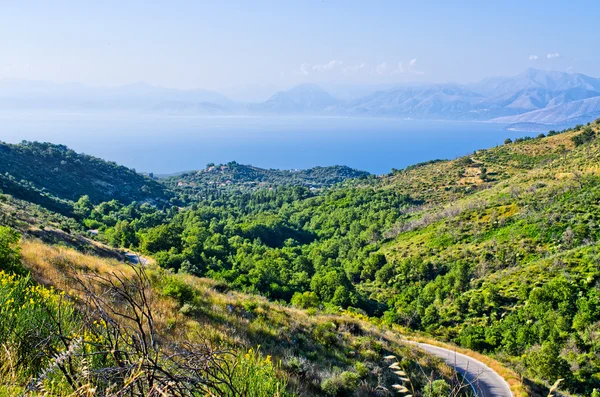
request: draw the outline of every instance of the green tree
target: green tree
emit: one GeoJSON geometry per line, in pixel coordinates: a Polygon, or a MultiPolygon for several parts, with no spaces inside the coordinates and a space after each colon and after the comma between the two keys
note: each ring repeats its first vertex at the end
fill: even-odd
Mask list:
{"type": "Polygon", "coordinates": [[[93,205],[88,195],[85,195],[80,197],[78,201],[73,204],[73,211],[76,217],[83,219],[89,217],[93,209],[93,205]]]}
{"type": "Polygon", "coordinates": [[[291,300],[291,304],[297,307],[304,309],[311,308],[315,308],[319,306],[320,302],[318,297],[315,292],[309,291],[302,292],[304,293],[299,292],[295,292],[291,300]]]}
{"type": "Polygon", "coordinates": [[[547,381],[552,383],[556,379],[566,378],[570,376],[570,367],[567,361],[561,357],[561,346],[555,342],[548,341],[542,344],[541,348],[533,349],[525,358],[526,364],[536,376],[547,381]]]}
{"type": "Polygon", "coordinates": [[[21,262],[20,247],[17,245],[20,239],[20,235],[16,231],[6,226],[0,226],[0,269],[10,273],[25,274],[26,270],[22,267],[21,262]]]}

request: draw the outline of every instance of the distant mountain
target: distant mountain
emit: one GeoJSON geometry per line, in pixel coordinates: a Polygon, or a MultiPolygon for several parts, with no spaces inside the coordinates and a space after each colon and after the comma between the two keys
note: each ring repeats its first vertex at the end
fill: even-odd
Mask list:
{"type": "Polygon", "coordinates": [[[209,102],[190,102],[173,100],[159,103],[150,110],[149,112],[175,115],[179,114],[194,115],[224,115],[231,114],[232,110],[232,107],[209,102]]]}
{"type": "Polygon", "coordinates": [[[350,102],[338,107],[335,111],[342,111],[347,114],[356,115],[379,115],[418,118],[467,118],[473,106],[483,99],[481,95],[465,89],[458,85],[425,85],[419,86],[398,87],[376,92],[368,96],[350,102]]]}
{"type": "Polygon", "coordinates": [[[537,110],[517,115],[491,119],[495,122],[506,123],[520,123],[557,124],[568,124],[583,123],[600,117],[600,95],[594,97],[547,107],[537,110]]]}
{"type": "MultiPolygon", "coordinates": [[[[344,104],[336,109],[350,115],[364,115],[375,116],[379,115],[428,119],[473,120],[488,120],[508,116],[514,116],[550,107],[562,106],[586,99],[600,96],[600,80],[583,75],[558,72],[550,72],[531,69],[513,77],[489,78],[478,83],[465,85],[449,84],[400,86],[376,92],[372,94],[344,104]]],[[[554,120],[549,117],[545,119],[548,124],[563,122],[563,118],[554,120]]],[[[592,105],[588,105],[587,110],[593,115],[592,105]]],[[[556,113],[557,108],[551,112],[556,113]]]]}
{"type": "Polygon", "coordinates": [[[494,77],[470,84],[425,84],[365,86],[329,85],[327,90],[316,84],[304,84],[273,94],[267,101],[256,103],[241,103],[233,101],[218,93],[206,90],[180,90],[155,86],[141,82],[113,88],[93,87],[75,83],[59,84],[18,80],[0,80],[0,110],[10,111],[22,109],[33,110],[118,111],[134,111],[149,114],[220,116],[225,115],[322,115],[413,118],[420,119],[499,121],[512,123],[531,122],[555,125],[571,119],[590,121],[600,112],[597,101],[591,99],[600,97],[600,79],[579,74],[529,69],[524,72],[511,77],[494,77]]]}
{"type": "Polygon", "coordinates": [[[147,110],[171,101],[198,103],[210,103],[221,106],[231,106],[235,103],[219,93],[207,90],[180,90],[156,86],[142,82],[116,87],[98,87],[75,83],[54,83],[39,81],[9,79],[0,81],[0,110],[51,110],[58,109],[65,110],[96,111],[117,110],[121,111],[142,110],[147,110]]]}
{"type": "Polygon", "coordinates": [[[560,72],[556,71],[544,71],[531,68],[515,76],[505,77],[495,77],[487,78],[478,83],[465,85],[470,89],[476,92],[479,92],[487,96],[498,95],[532,89],[544,89],[550,91],[558,92],[576,88],[581,88],[592,91],[600,92],[600,79],[591,77],[581,74],[560,72]]]}
{"type": "Polygon", "coordinates": [[[335,98],[326,91],[317,85],[313,84],[302,84],[289,90],[276,93],[270,99],[263,103],[250,107],[251,110],[260,112],[273,113],[316,113],[325,111],[331,107],[338,105],[342,102],[335,98]]]}

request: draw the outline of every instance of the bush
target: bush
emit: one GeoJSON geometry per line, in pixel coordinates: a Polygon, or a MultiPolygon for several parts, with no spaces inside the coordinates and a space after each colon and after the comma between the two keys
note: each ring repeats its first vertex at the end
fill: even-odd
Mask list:
{"type": "Polygon", "coordinates": [[[336,325],[332,322],[327,322],[318,324],[314,331],[314,337],[319,343],[325,347],[331,347],[337,344],[338,338],[336,331],[336,325]]]}
{"type": "Polygon", "coordinates": [[[349,395],[357,389],[359,385],[360,379],[359,375],[357,373],[346,371],[339,374],[334,374],[321,382],[321,388],[324,393],[331,396],[343,396],[349,395]]]}
{"type": "Polygon", "coordinates": [[[186,303],[192,302],[195,296],[193,288],[188,285],[181,280],[174,277],[167,277],[162,288],[162,294],[169,297],[173,298],[177,300],[180,306],[182,306],[186,303]]]}
{"type": "Polygon", "coordinates": [[[246,312],[250,313],[254,313],[254,312],[258,307],[258,302],[254,300],[247,300],[243,302],[242,305],[246,311],[246,312]]]}
{"type": "Polygon", "coordinates": [[[481,326],[466,326],[462,331],[458,339],[459,344],[470,349],[480,351],[485,351],[490,347],[486,340],[485,332],[485,328],[481,326]]]}
{"type": "Polygon", "coordinates": [[[24,275],[26,271],[21,264],[20,249],[17,245],[20,239],[20,235],[9,227],[4,226],[0,226],[0,269],[10,273],[14,273],[24,275]]]}
{"type": "MultiPolygon", "coordinates": [[[[276,369],[272,362],[271,356],[267,355],[266,357],[251,348],[248,352],[237,357],[235,369],[232,377],[233,385],[237,391],[242,391],[243,395],[261,397],[272,397],[276,396],[283,397],[290,395],[286,391],[287,383],[287,379],[278,379],[276,369]]],[[[234,395],[227,393],[225,396],[234,395]]]]}
{"type": "Polygon", "coordinates": [[[571,138],[575,146],[579,146],[591,141],[595,138],[596,134],[590,126],[586,126],[583,130],[581,134],[574,136],[571,138]]]}
{"type": "Polygon", "coordinates": [[[319,307],[320,303],[318,296],[313,291],[307,291],[303,293],[298,292],[294,293],[294,294],[291,300],[292,305],[303,309],[314,308],[319,307]]]}
{"type": "Polygon", "coordinates": [[[306,358],[302,357],[294,356],[290,356],[285,362],[285,368],[290,372],[296,374],[304,374],[307,370],[307,362],[306,358]]]}
{"type": "MultiPolygon", "coordinates": [[[[10,349],[16,357],[12,357],[12,370],[27,378],[38,373],[47,364],[50,357],[57,351],[64,348],[63,342],[55,331],[55,319],[59,321],[63,332],[70,334],[79,325],[72,305],[64,302],[60,294],[52,289],[33,284],[29,277],[0,271],[0,345],[10,349]]],[[[0,360],[5,353],[3,350],[0,354],[0,360]]]]}
{"type": "Polygon", "coordinates": [[[181,307],[179,311],[182,314],[188,316],[193,315],[198,312],[198,307],[192,304],[188,303],[184,303],[181,307]]]}
{"type": "Polygon", "coordinates": [[[438,379],[427,385],[424,389],[423,396],[426,397],[445,397],[451,395],[450,390],[451,392],[451,387],[446,381],[442,379],[438,379]]]}
{"type": "Polygon", "coordinates": [[[542,344],[542,346],[537,348],[533,348],[525,358],[525,362],[534,374],[541,379],[546,379],[551,380],[568,377],[570,373],[569,363],[560,356],[561,346],[556,343],[550,341],[542,344]]]}
{"type": "Polygon", "coordinates": [[[366,377],[369,373],[370,371],[368,367],[365,363],[361,362],[356,362],[354,368],[358,375],[362,378],[366,377]]]}

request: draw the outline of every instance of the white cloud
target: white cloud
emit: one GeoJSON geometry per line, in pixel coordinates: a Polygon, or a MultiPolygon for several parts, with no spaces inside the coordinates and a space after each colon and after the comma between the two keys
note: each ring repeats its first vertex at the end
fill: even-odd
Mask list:
{"type": "Polygon", "coordinates": [[[316,64],[312,66],[312,69],[316,71],[326,71],[331,70],[342,64],[342,61],[336,60],[332,60],[324,64],[316,64]]]}
{"type": "Polygon", "coordinates": [[[352,65],[345,67],[342,69],[342,73],[346,75],[350,75],[358,73],[359,71],[363,69],[367,66],[365,62],[356,65],[352,65]]]}
{"type": "Polygon", "coordinates": [[[308,75],[309,73],[309,71],[310,65],[306,63],[302,63],[304,64],[300,65],[300,74],[304,75],[308,75]]]}
{"type": "Polygon", "coordinates": [[[529,60],[537,60],[539,58],[538,55],[535,55],[533,54],[529,56],[529,60]]]}
{"type": "Polygon", "coordinates": [[[402,62],[404,61],[399,61],[396,68],[390,70],[385,62],[384,62],[378,66],[376,70],[377,74],[383,75],[385,74],[396,75],[405,73],[409,73],[417,75],[423,75],[424,72],[416,69],[417,63],[417,59],[413,58],[407,63],[402,62]]]}
{"type": "Polygon", "coordinates": [[[383,62],[377,65],[375,70],[377,74],[382,75],[383,75],[387,74],[388,68],[387,62],[383,62]]]}
{"type": "Polygon", "coordinates": [[[401,74],[405,72],[405,68],[402,61],[399,61],[396,69],[392,71],[392,74],[401,74]]]}
{"type": "Polygon", "coordinates": [[[426,73],[422,71],[416,69],[417,60],[418,59],[414,58],[410,61],[409,66],[409,71],[414,74],[417,75],[423,75],[426,73]]]}
{"type": "Polygon", "coordinates": [[[559,58],[561,55],[558,53],[549,53],[548,55],[547,53],[547,57],[548,59],[559,58]]]}

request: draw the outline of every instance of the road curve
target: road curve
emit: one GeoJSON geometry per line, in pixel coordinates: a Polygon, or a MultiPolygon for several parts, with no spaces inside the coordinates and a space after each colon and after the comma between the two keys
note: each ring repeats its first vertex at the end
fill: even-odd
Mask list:
{"type": "Polygon", "coordinates": [[[474,389],[478,397],[514,397],[507,382],[500,375],[483,363],[473,358],[449,349],[423,343],[411,341],[406,342],[417,346],[426,352],[442,359],[450,366],[455,368],[458,373],[464,376],[474,389]]]}

